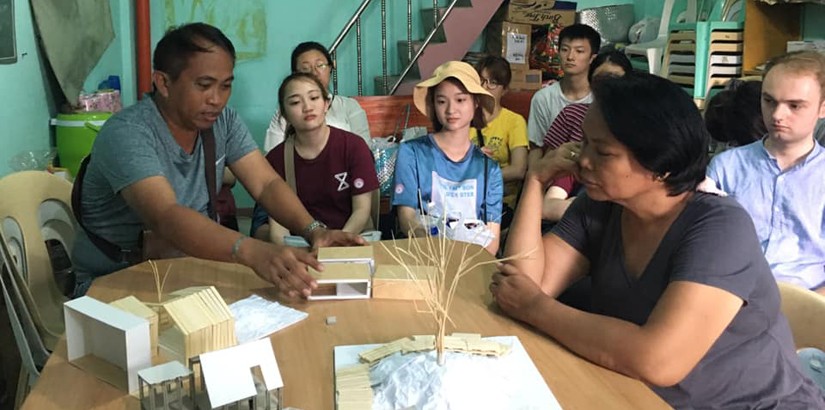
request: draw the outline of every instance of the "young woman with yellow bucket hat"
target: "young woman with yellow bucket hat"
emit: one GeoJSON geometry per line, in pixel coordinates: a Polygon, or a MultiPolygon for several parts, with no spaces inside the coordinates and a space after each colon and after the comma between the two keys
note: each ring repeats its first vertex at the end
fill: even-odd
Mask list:
{"type": "Polygon", "coordinates": [[[432,77],[416,85],[413,96],[416,108],[431,119],[435,132],[404,143],[400,147],[396,165],[392,205],[396,207],[401,230],[407,233],[414,230],[419,236],[426,233],[419,216],[419,210],[437,218],[461,221],[465,224],[484,223],[492,235],[492,239],[481,244],[493,255],[498,251],[503,188],[500,168],[483,154],[480,148],[471,143],[470,128],[483,129],[485,125],[484,111],[491,112],[495,103],[493,96],[481,86],[479,76],[473,67],[466,63],[451,60],[435,69],[432,77]]]}

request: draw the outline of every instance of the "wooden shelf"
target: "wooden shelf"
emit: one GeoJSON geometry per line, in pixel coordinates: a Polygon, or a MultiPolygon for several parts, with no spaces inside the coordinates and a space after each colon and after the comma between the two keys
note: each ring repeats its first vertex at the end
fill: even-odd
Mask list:
{"type": "Polygon", "coordinates": [[[801,39],[800,26],[802,6],[798,4],[782,4],[770,5],[757,0],[746,0],[744,32],[743,72],[747,74],[756,72],[755,67],[764,63],[771,58],[784,54],[786,50],[787,42],[801,39]]]}

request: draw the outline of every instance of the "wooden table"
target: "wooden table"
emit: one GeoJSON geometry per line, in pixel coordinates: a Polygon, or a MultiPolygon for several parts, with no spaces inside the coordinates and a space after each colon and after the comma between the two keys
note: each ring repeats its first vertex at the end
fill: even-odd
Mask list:
{"type": "MultiPolygon", "coordinates": [[[[271,338],[285,385],[284,394],[286,405],[306,410],[333,409],[333,347],[339,345],[381,343],[416,334],[433,334],[435,329],[430,314],[417,312],[413,302],[380,300],[349,300],[351,301],[281,302],[308,313],[307,319],[275,334],[271,338]],[[327,326],[326,318],[334,315],[338,322],[327,326]]],[[[669,407],[644,384],[581,359],[549,338],[502,315],[492,303],[487,286],[494,267],[488,266],[463,278],[451,312],[457,327],[448,331],[480,333],[484,336],[514,335],[518,337],[557,399],[565,409],[656,409],[669,407]]],[[[66,360],[66,342],[61,340],[48,362],[38,382],[22,408],[38,410],[49,408],[74,409],[102,408],[121,409],[139,409],[136,399],[69,364],[66,360]]],[[[166,263],[172,263],[172,269],[164,290],[168,292],[191,286],[214,285],[229,304],[253,293],[272,299],[277,298],[273,289],[247,268],[239,265],[184,258],[159,262],[162,273],[166,263]]],[[[131,294],[148,301],[156,299],[151,272],[147,264],[141,264],[96,280],[88,294],[107,303],[131,294]]],[[[389,262],[388,257],[380,246],[376,246],[376,263],[389,262]]]]}

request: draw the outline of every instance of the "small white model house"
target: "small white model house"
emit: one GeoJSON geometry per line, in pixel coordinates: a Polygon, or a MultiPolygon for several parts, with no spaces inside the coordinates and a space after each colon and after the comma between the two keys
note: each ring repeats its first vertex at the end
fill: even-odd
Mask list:
{"type": "Polygon", "coordinates": [[[280,409],[282,405],[281,390],[283,383],[270,339],[261,339],[256,341],[220,350],[204,353],[189,362],[194,374],[190,378],[191,397],[195,397],[199,408],[213,409],[233,404],[238,408],[271,409],[272,394],[275,394],[276,408],[280,409]],[[198,368],[201,383],[200,391],[196,392],[195,374],[198,368]]]}
{"type": "Polygon", "coordinates": [[[320,272],[309,267],[309,272],[315,279],[318,284],[318,288],[313,291],[312,295],[307,298],[311,300],[354,299],[366,299],[370,297],[371,289],[371,281],[372,277],[370,265],[365,263],[324,263],[324,271],[320,272]]]}
{"type": "Polygon", "coordinates": [[[310,268],[309,272],[316,280],[319,286],[308,299],[313,300],[348,299],[365,299],[370,297],[371,293],[372,274],[374,270],[374,255],[372,246],[358,246],[354,247],[332,247],[320,248],[318,252],[318,259],[324,266],[324,270],[320,272],[310,268]]]}
{"type": "Polygon", "coordinates": [[[94,299],[86,296],[66,302],[64,306],[68,359],[74,365],[123,390],[133,393],[138,389],[138,372],[151,366],[149,321],[94,299]]]}
{"type": "Polygon", "coordinates": [[[142,370],[138,372],[139,384],[139,397],[142,409],[150,410],[194,408],[185,400],[184,391],[184,384],[189,378],[192,373],[189,369],[179,362],[173,361],[167,363],[142,370]]]}

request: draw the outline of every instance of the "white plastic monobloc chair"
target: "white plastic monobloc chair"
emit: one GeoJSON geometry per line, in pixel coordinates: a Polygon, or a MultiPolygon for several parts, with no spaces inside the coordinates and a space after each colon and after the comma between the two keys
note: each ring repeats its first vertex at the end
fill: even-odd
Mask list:
{"type": "MultiPolygon", "coordinates": [[[[657,36],[654,40],[647,42],[627,45],[624,50],[628,57],[638,56],[647,58],[649,73],[653,74],[660,75],[665,47],[668,41],[670,22],[675,17],[673,13],[676,8],[676,4],[677,0],[665,0],[664,3],[657,36]]],[[[696,21],[696,0],[687,0],[686,2],[684,18],[686,22],[696,21]]]]}
{"type": "Polygon", "coordinates": [[[59,240],[68,251],[72,248],[76,226],[71,209],[71,193],[72,185],[64,179],[42,171],[24,171],[11,174],[0,179],[0,225],[8,243],[12,261],[15,266],[20,292],[24,298],[44,344],[49,350],[53,350],[56,341],[64,331],[64,326],[62,305],[67,299],[59,288],[55,280],[49,255],[45,241],[51,239],[59,240]]]}
{"type": "Polygon", "coordinates": [[[2,291],[6,310],[8,314],[17,350],[20,356],[21,362],[20,375],[15,400],[15,409],[19,408],[27,395],[39,377],[40,371],[44,366],[50,354],[43,345],[33,320],[15,279],[15,269],[4,238],[0,232],[0,272],[0,287],[2,291]]]}

